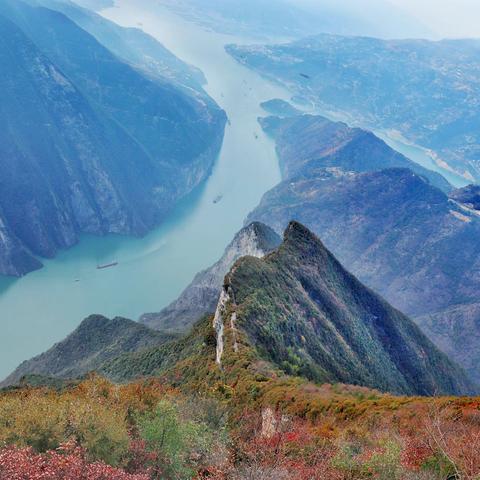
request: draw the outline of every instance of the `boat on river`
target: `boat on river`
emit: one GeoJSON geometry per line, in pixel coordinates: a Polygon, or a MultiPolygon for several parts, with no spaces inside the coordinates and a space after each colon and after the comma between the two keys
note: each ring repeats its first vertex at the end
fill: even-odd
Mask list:
{"type": "Polygon", "coordinates": [[[118,265],[118,262],[116,261],[110,263],[97,265],[97,270],[101,270],[114,267],[118,265]]]}

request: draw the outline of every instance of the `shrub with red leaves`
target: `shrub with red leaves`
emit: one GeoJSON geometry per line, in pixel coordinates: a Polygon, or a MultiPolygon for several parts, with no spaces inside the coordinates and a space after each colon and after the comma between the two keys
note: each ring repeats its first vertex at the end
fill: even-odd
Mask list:
{"type": "Polygon", "coordinates": [[[74,444],[68,443],[55,450],[40,454],[35,453],[33,449],[10,446],[0,449],[0,480],[63,480],[67,479],[84,480],[148,480],[150,476],[142,474],[129,474],[121,470],[99,462],[93,463],[88,463],[85,458],[85,452],[74,444]]]}

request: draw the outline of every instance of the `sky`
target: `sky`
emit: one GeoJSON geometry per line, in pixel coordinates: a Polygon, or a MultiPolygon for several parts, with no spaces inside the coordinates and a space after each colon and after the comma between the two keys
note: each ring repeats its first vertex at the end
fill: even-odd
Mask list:
{"type": "Polygon", "coordinates": [[[401,7],[409,13],[417,18],[436,34],[440,37],[473,37],[480,38],[480,0],[389,0],[391,3],[401,7]]]}

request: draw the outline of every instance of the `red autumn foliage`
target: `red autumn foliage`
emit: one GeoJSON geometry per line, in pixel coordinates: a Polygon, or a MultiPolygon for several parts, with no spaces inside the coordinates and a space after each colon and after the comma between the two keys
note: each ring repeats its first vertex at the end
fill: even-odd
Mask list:
{"type": "Polygon", "coordinates": [[[149,480],[149,474],[129,474],[121,470],[99,462],[91,463],[86,462],[84,451],[71,442],[63,445],[56,450],[40,454],[36,453],[30,448],[18,448],[14,446],[5,447],[0,450],[0,480],[63,480],[67,479],[86,480],[149,480]]]}
{"type": "Polygon", "coordinates": [[[129,472],[139,473],[140,472],[146,474],[150,478],[149,474],[151,473],[149,467],[145,467],[156,463],[158,455],[154,452],[148,450],[146,442],[143,440],[132,436],[132,439],[129,448],[128,463],[125,469],[129,472]]]}
{"type": "Polygon", "coordinates": [[[480,476],[480,411],[476,408],[468,408],[461,413],[454,415],[434,409],[431,411],[425,424],[425,431],[427,435],[428,444],[432,451],[440,453],[452,467],[455,475],[463,480],[477,480],[480,476]]]}
{"type": "Polygon", "coordinates": [[[234,410],[229,422],[223,431],[223,417],[226,411],[221,404],[183,398],[181,393],[166,389],[154,381],[117,387],[101,379],[92,378],[73,389],[59,393],[43,389],[6,392],[0,396],[0,407],[4,406],[0,435],[0,480],[137,480],[179,478],[175,475],[166,476],[164,465],[158,466],[163,453],[152,451],[139,428],[138,419],[155,409],[159,401],[169,401],[182,406],[176,419],[180,428],[186,422],[206,422],[216,435],[206,437],[210,443],[201,446],[201,455],[194,449],[182,458],[183,466],[198,480],[368,480],[416,480],[456,478],[463,480],[480,480],[480,403],[477,399],[447,398],[430,399],[394,397],[354,390],[352,396],[330,386],[294,390],[284,395],[291,400],[286,404],[280,399],[275,406],[260,407],[256,405],[245,407],[245,411],[234,410]],[[91,431],[92,427],[104,428],[105,436],[85,441],[83,433],[91,431]],[[83,412],[94,411],[86,423],[79,423],[72,405],[83,412]],[[122,447],[112,455],[107,455],[111,448],[96,449],[97,445],[105,446],[105,438],[115,447],[120,439],[122,447]],[[48,407],[41,410],[51,416],[44,422],[37,422],[39,402],[48,407]],[[69,438],[83,439],[82,448],[72,443],[63,443],[69,438]],[[66,428],[58,429],[58,418],[65,419],[66,428]],[[52,441],[45,446],[37,440],[42,436],[52,441]],[[34,449],[24,447],[31,444],[34,449]]]}
{"type": "Polygon", "coordinates": [[[344,480],[330,465],[334,450],[324,444],[312,430],[306,421],[299,419],[284,418],[278,414],[273,421],[276,426],[276,431],[271,435],[265,432],[261,416],[255,413],[244,413],[240,428],[235,439],[236,449],[230,463],[223,468],[211,469],[203,473],[197,478],[217,480],[323,480],[327,477],[331,480],[344,480]]]}
{"type": "Polygon", "coordinates": [[[404,448],[402,452],[402,465],[408,470],[416,471],[420,470],[422,466],[432,455],[432,450],[424,440],[420,438],[408,438],[404,440],[404,448]]]}

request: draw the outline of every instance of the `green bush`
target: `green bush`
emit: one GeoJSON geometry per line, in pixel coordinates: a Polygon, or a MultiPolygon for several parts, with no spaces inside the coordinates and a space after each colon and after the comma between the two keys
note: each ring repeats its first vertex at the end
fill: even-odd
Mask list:
{"type": "Polygon", "coordinates": [[[193,406],[191,402],[183,405],[170,400],[166,399],[159,402],[155,410],[144,414],[137,419],[137,426],[140,436],[146,443],[147,449],[156,455],[153,467],[155,478],[181,480],[194,478],[198,467],[206,462],[213,449],[218,448],[218,442],[224,431],[223,420],[212,414],[212,406],[208,403],[193,406]],[[219,432],[217,437],[217,427],[219,432]],[[211,425],[207,424],[211,421],[211,425]]]}

